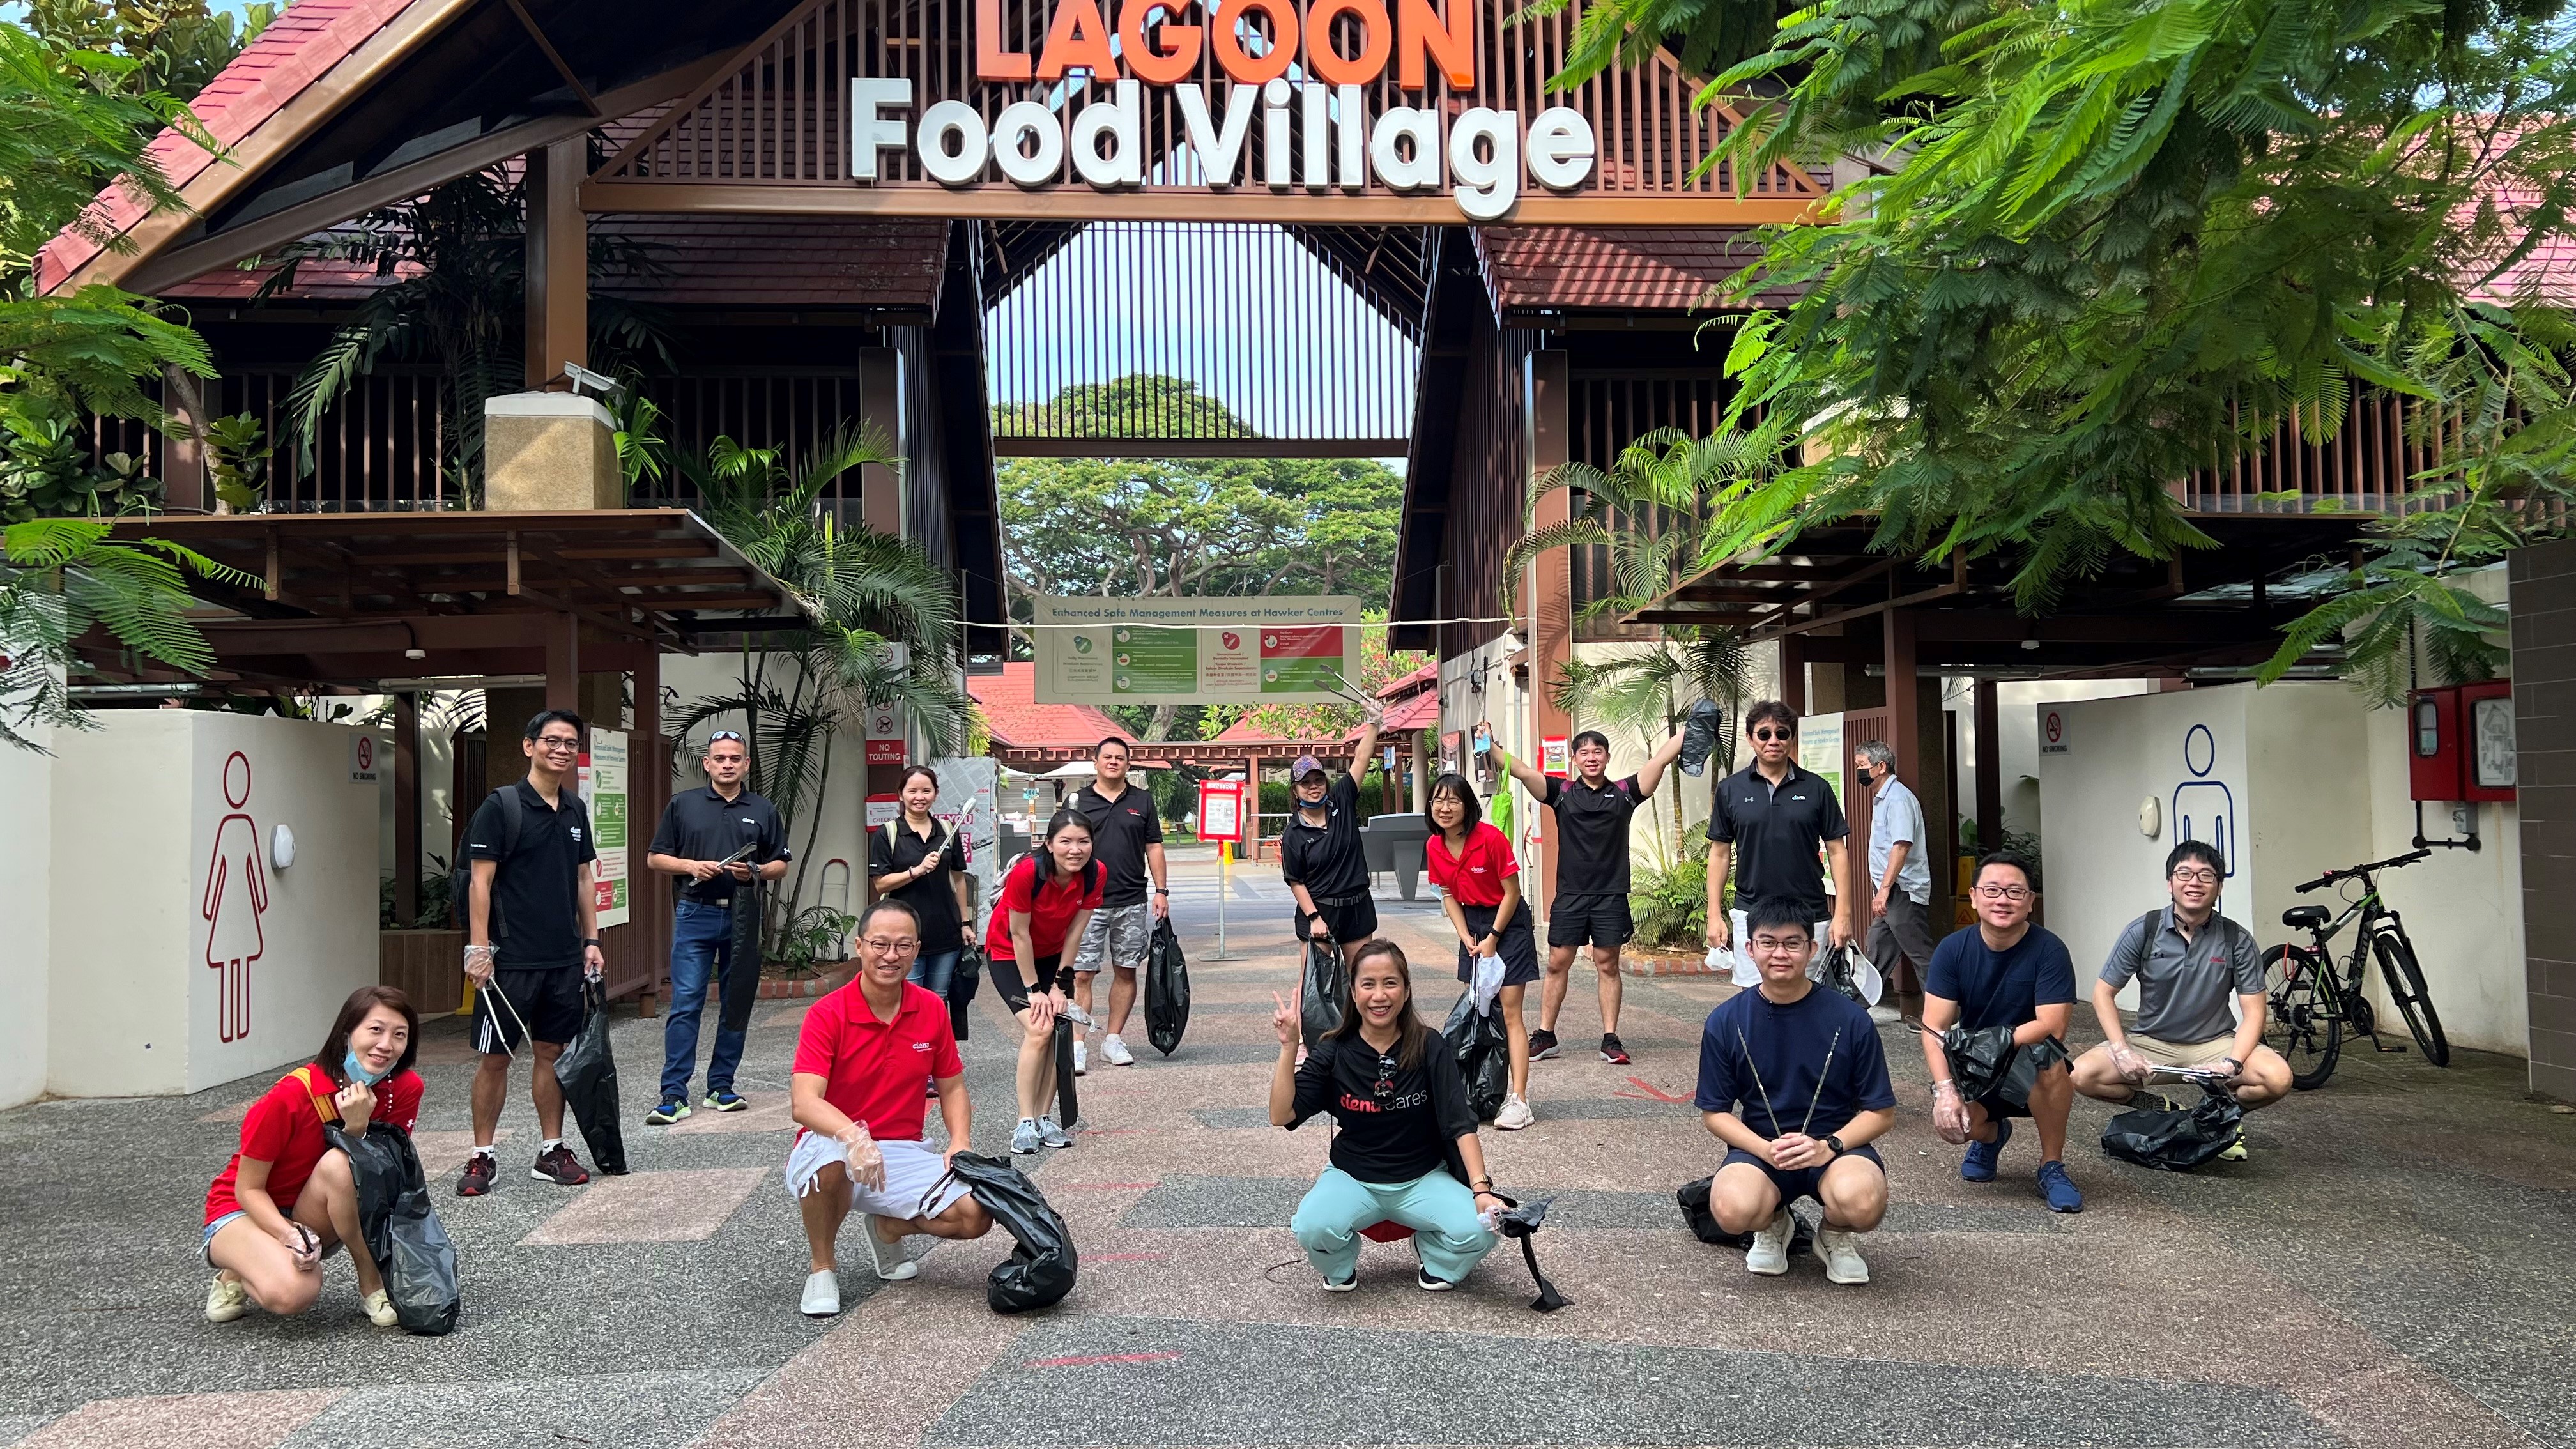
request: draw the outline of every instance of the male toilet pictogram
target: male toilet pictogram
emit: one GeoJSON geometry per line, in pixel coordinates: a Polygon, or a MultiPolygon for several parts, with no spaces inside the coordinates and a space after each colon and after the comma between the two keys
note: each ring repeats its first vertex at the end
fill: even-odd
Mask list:
{"type": "Polygon", "coordinates": [[[250,1027],[250,966],[264,951],[263,914],[269,902],[257,826],[246,810],[251,788],[251,767],[245,755],[237,750],[228,757],[222,770],[222,786],[229,813],[218,823],[200,915],[209,923],[205,964],[218,973],[218,1040],[227,1043],[247,1038],[250,1027]]]}

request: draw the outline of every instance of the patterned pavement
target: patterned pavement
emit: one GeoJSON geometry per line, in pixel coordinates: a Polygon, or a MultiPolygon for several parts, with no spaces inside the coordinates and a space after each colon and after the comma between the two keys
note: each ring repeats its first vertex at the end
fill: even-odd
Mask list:
{"type": "MultiPolygon", "coordinates": [[[[985,1308],[981,1281],[1008,1241],[940,1246],[902,1286],[844,1270],[844,1316],[818,1324],[794,1312],[805,1265],[794,1211],[776,1176],[789,1139],[784,1082],[803,1003],[763,1004],[740,1083],[756,1110],[627,1133],[635,1173],[568,1192],[524,1175],[535,1135],[521,1084],[505,1121],[500,1189],[473,1202],[444,1195],[465,1150],[467,1054],[460,1022],[431,1029],[421,1141],[465,1272],[466,1316],[451,1338],[415,1339],[366,1325],[342,1262],[311,1317],[204,1323],[197,1208],[263,1078],[180,1099],[41,1103],[0,1114],[0,1214],[13,1228],[0,1285],[0,1444],[205,1449],[564,1444],[640,1446],[1367,1445],[2576,1445],[2576,1119],[2523,1095],[2520,1062],[2464,1052],[2455,1070],[2349,1052],[2333,1084],[2252,1119],[2251,1161],[2185,1177],[2113,1165],[2092,1144],[2106,1113],[2080,1104],[2069,1165],[2090,1203],[2080,1217],[2048,1215],[2030,1183],[2034,1150],[2016,1142],[1997,1184],[1967,1185],[1928,1125],[1919,1052],[1889,1030],[1904,1111],[1887,1140],[1895,1209],[1867,1246],[1876,1282],[1837,1289],[1805,1258],[1784,1279],[1758,1279],[1684,1230],[1670,1192],[1720,1155],[1687,1106],[1698,1020],[1729,988],[1693,977],[1627,981],[1626,1069],[1574,1052],[1533,1069],[1539,1126],[1485,1139],[1504,1190],[1558,1201],[1538,1249],[1571,1308],[1539,1316],[1517,1253],[1498,1250],[1459,1293],[1418,1293],[1403,1248],[1369,1247],[1357,1294],[1324,1296],[1285,1230],[1288,1213],[1324,1158],[1325,1131],[1276,1132],[1263,1117],[1270,991],[1294,984],[1284,896],[1267,868],[1235,872],[1227,961],[1213,960],[1214,867],[1175,870],[1197,1008],[1180,1052],[1113,1069],[1085,1078],[1081,1143],[1030,1165],[1082,1245],[1081,1284],[1057,1309],[1014,1320],[985,1308]]],[[[988,996],[965,1049],[981,1147],[1007,1139],[1009,1042],[988,996]]],[[[1444,925],[1430,900],[1381,907],[1435,1019],[1454,997],[1444,925]]],[[[660,1022],[623,1021],[616,1032],[628,1102],[639,1120],[659,1057],[660,1022]]],[[[1560,1031],[1579,1047],[1599,1030],[1581,980],[1560,1031]]]]}

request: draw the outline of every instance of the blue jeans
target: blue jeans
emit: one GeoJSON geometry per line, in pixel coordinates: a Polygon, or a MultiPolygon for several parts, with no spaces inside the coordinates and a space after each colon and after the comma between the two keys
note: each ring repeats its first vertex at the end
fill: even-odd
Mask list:
{"type": "MultiPolygon", "coordinates": [[[[730,908],[683,900],[676,905],[670,971],[673,993],[665,1031],[666,1054],[660,1089],[661,1101],[686,1100],[695,1064],[701,1014],[706,1006],[711,983],[720,980],[729,959],[733,927],[730,908]]],[[[746,1030],[725,1031],[720,1020],[707,1074],[710,1093],[729,1091],[745,1046],[746,1030]]]]}
{"type": "Polygon", "coordinates": [[[955,970],[962,954],[962,948],[934,954],[923,954],[918,956],[908,978],[914,984],[920,985],[945,1000],[949,997],[955,970]]]}

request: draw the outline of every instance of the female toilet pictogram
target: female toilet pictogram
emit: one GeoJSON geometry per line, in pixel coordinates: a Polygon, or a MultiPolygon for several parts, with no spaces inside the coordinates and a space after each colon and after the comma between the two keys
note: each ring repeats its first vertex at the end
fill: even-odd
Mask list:
{"type": "Polygon", "coordinates": [[[251,768],[245,754],[235,751],[225,761],[221,782],[229,813],[218,823],[200,915],[209,923],[205,965],[218,973],[218,1038],[225,1044],[248,1037],[250,1022],[250,965],[265,951],[262,917],[269,901],[257,828],[246,809],[251,787],[251,768]]]}

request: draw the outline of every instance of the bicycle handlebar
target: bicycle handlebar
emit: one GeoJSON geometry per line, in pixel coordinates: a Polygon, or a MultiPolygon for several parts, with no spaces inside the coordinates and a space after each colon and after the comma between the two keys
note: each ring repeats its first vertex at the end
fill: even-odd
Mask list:
{"type": "Polygon", "coordinates": [[[2296,893],[2312,892],[2345,879],[2365,877],[2368,873],[2384,869],[2399,868],[2427,858],[2432,852],[2428,849],[2419,849],[2395,857],[2328,872],[2316,879],[2293,887],[2296,893]]]}

